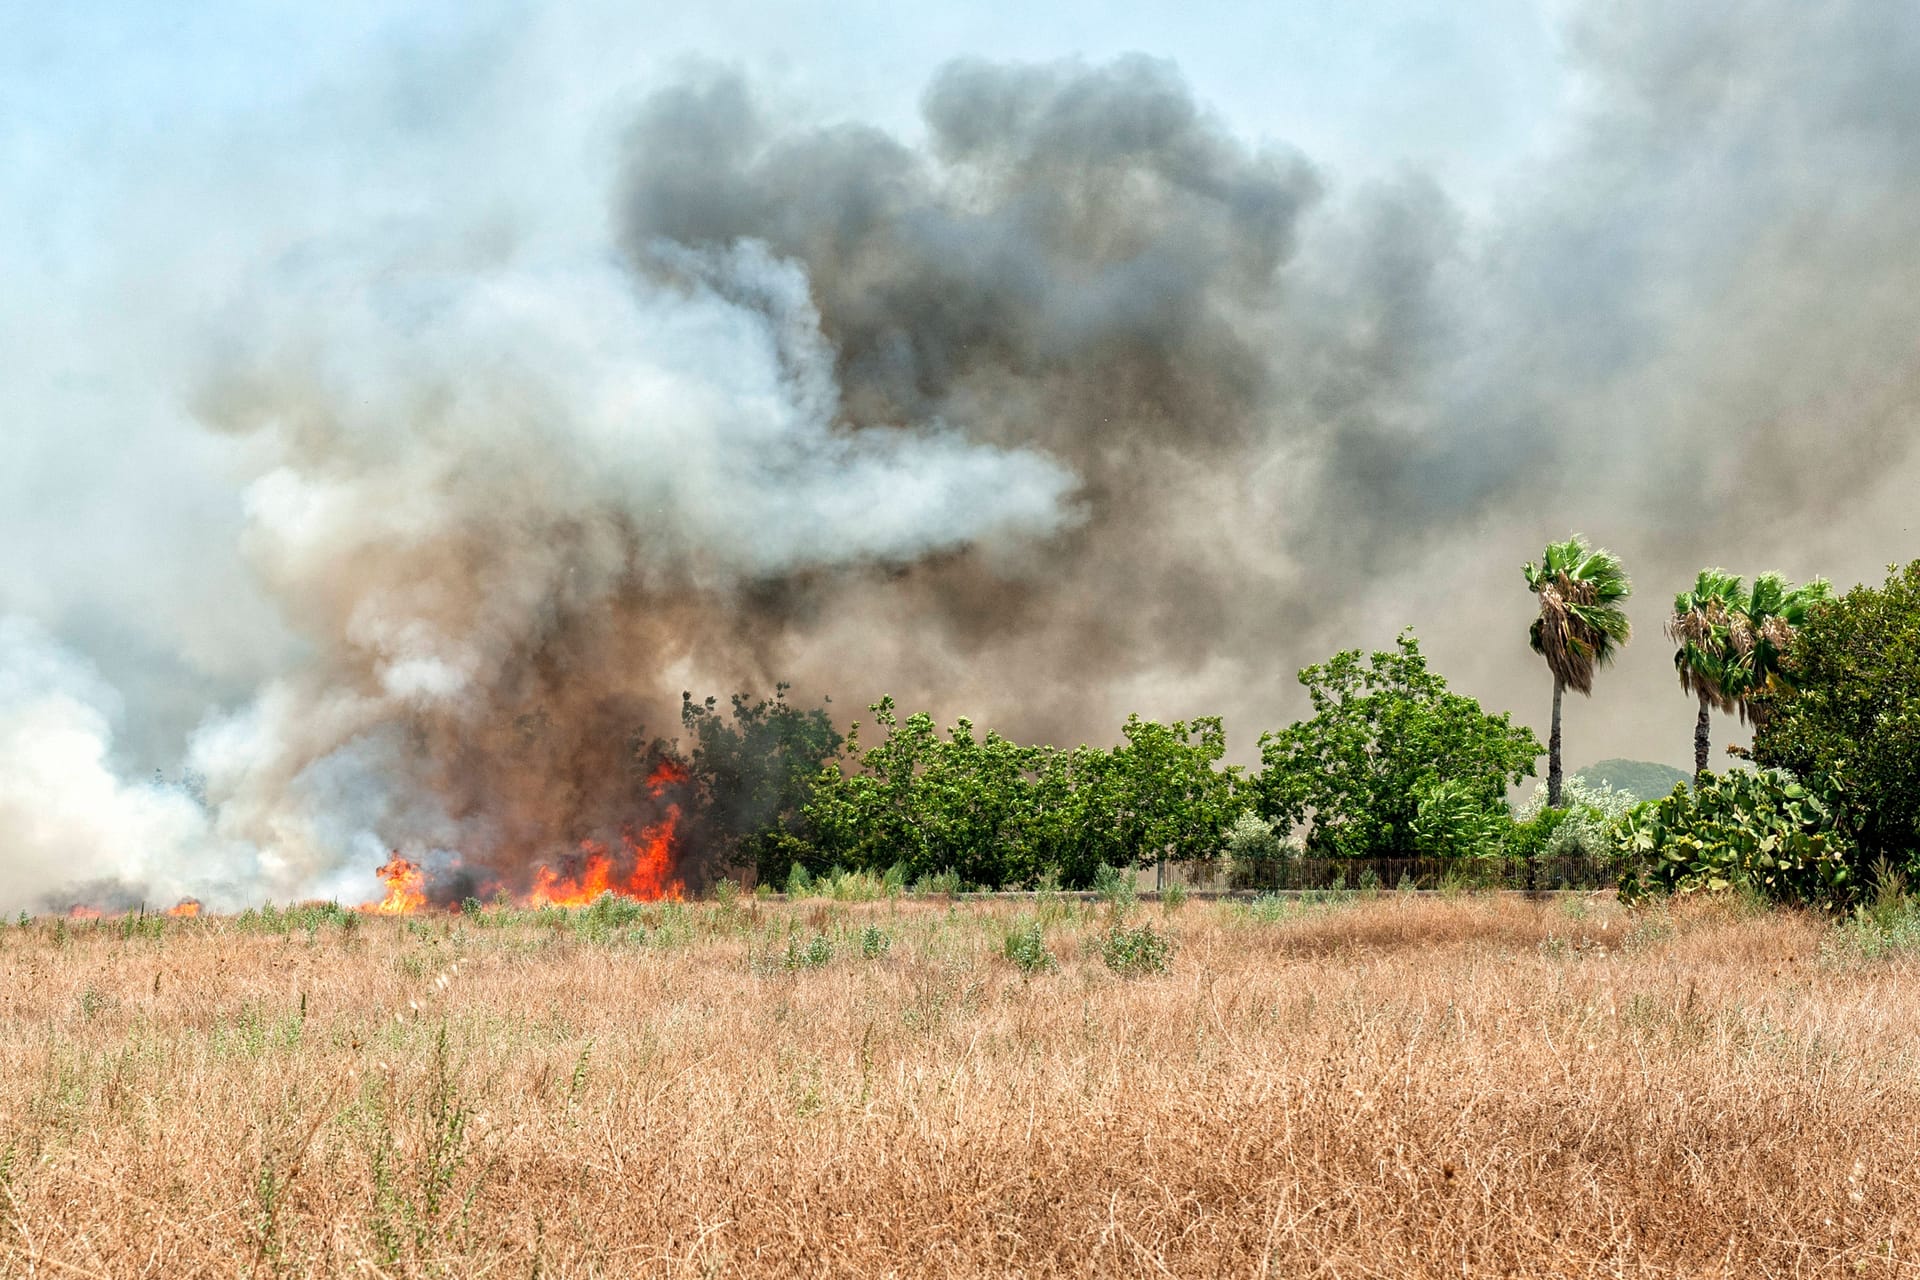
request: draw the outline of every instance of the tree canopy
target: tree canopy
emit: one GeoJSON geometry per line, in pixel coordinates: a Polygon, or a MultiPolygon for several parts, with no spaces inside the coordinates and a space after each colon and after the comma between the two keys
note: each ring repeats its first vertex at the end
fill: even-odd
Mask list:
{"type": "Polygon", "coordinates": [[[1529,728],[1512,724],[1509,715],[1489,715],[1475,699],[1450,692],[1443,677],[1430,670],[1412,631],[1402,632],[1393,650],[1364,656],[1360,650],[1347,650],[1298,673],[1315,713],[1311,718],[1260,738],[1262,770],[1253,784],[1262,814],[1290,825],[1309,824],[1307,850],[1322,856],[1400,856],[1422,852],[1416,828],[1423,796],[1456,812],[1464,799],[1482,813],[1504,813],[1506,788],[1533,774],[1543,747],[1529,728]]]}
{"type": "Polygon", "coordinates": [[[1901,569],[1891,568],[1882,587],[1857,586],[1838,599],[1810,606],[1781,660],[1782,679],[1769,695],[1771,712],[1758,726],[1753,754],[1758,764],[1783,768],[1826,789],[1839,823],[1868,865],[1879,858],[1910,872],[1920,869],[1920,667],[1920,559],[1901,569]]]}

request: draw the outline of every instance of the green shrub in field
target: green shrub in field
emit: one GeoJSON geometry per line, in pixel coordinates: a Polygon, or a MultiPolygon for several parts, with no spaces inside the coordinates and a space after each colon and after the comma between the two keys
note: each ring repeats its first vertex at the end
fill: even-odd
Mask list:
{"type": "Polygon", "coordinates": [[[859,947],[863,958],[876,959],[888,954],[892,943],[891,935],[876,925],[869,924],[863,928],[858,936],[859,947]]]}
{"type": "Polygon", "coordinates": [[[1622,860],[1620,887],[1623,898],[1632,899],[1654,892],[1749,890],[1771,901],[1834,906],[1855,894],[1847,842],[1835,826],[1832,811],[1824,799],[1782,770],[1741,771],[1718,777],[1709,772],[1693,794],[1680,787],[1661,801],[1633,809],[1615,828],[1615,842],[1622,860]]]}
{"type": "Polygon", "coordinates": [[[1283,856],[1283,843],[1270,823],[1250,809],[1241,813],[1227,829],[1223,849],[1233,865],[1258,864],[1283,856]]]}
{"type": "Polygon", "coordinates": [[[595,941],[607,941],[615,936],[616,931],[635,925],[645,918],[647,907],[637,900],[605,890],[586,907],[571,913],[569,922],[576,935],[595,941]]]}
{"type": "Polygon", "coordinates": [[[876,900],[887,895],[886,885],[881,875],[870,871],[849,871],[836,867],[816,882],[816,892],[837,902],[864,902],[876,900]]]}
{"type": "Polygon", "coordinates": [[[1506,850],[1512,857],[1581,858],[1596,862],[1608,861],[1615,855],[1614,829],[1639,802],[1636,797],[1605,782],[1591,782],[1576,774],[1564,784],[1562,809],[1547,808],[1545,785],[1540,785],[1518,809],[1506,839],[1506,850]]]}
{"type": "Polygon", "coordinates": [[[831,961],[833,953],[832,942],[823,934],[816,934],[803,943],[798,936],[790,937],[782,963],[786,970],[814,969],[823,967],[831,961]]]}
{"type": "Polygon", "coordinates": [[[1036,973],[1054,971],[1058,962],[1046,946],[1043,926],[1038,919],[1029,919],[1022,922],[1008,932],[1004,938],[1002,950],[1005,958],[1023,973],[1030,976],[1036,973]]]}
{"type": "Polygon", "coordinates": [[[1920,901],[1908,893],[1905,876],[1882,858],[1876,862],[1873,874],[1875,889],[1873,897],[1855,908],[1851,916],[1834,931],[1825,949],[1830,953],[1870,960],[1920,953],[1920,901]]]}
{"type": "Polygon", "coordinates": [[[1240,906],[1237,910],[1250,920],[1261,923],[1275,923],[1300,913],[1304,905],[1296,898],[1276,893],[1262,893],[1240,906]]]}
{"type": "Polygon", "coordinates": [[[1115,923],[1098,940],[1097,946],[1103,962],[1115,973],[1129,977],[1163,973],[1169,968],[1173,947],[1171,938],[1146,922],[1134,928],[1115,923]]]}
{"type": "Polygon", "coordinates": [[[1488,856],[1498,852],[1499,842],[1509,824],[1503,800],[1496,808],[1482,793],[1484,789],[1461,779],[1435,778],[1419,782],[1414,787],[1415,811],[1409,823],[1412,845],[1422,856],[1453,859],[1488,856]]]}
{"type": "Polygon", "coordinates": [[[1135,904],[1137,896],[1136,880],[1130,869],[1118,868],[1102,863],[1096,869],[1094,876],[1094,888],[1100,899],[1118,916],[1125,916],[1135,904]]]}

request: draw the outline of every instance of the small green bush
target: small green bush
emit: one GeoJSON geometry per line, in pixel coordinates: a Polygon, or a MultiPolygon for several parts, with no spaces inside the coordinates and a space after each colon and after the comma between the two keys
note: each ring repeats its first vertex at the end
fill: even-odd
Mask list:
{"type": "Polygon", "coordinates": [[[1172,939],[1148,923],[1130,927],[1115,923],[1102,935],[1097,944],[1102,960],[1111,971],[1126,977],[1133,977],[1164,973],[1169,969],[1173,947],[1172,939]]]}
{"type": "Polygon", "coordinates": [[[1101,862],[1096,869],[1094,877],[1094,890],[1099,897],[1115,914],[1123,916],[1134,906],[1137,898],[1137,891],[1135,878],[1130,869],[1117,868],[1101,862]]]}
{"type": "Polygon", "coordinates": [[[1057,968],[1057,961],[1046,945],[1043,926],[1038,919],[1029,919],[1010,930],[1004,938],[1002,950],[1004,957],[1023,973],[1029,976],[1042,972],[1051,972],[1057,968]]]}
{"type": "Polygon", "coordinates": [[[1497,809],[1488,802],[1483,789],[1465,780],[1440,778],[1415,784],[1415,812],[1409,824],[1417,851],[1424,856],[1453,859],[1487,856],[1497,852],[1507,822],[1504,803],[1497,809]]]}
{"type": "Polygon", "coordinates": [[[858,943],[863,958],[876,959],[885,956],[889,951],[892,944],[892,936],[876,925],[869,924],[863,928],[858,936],[858,943]]]}
{"type": "Polygon", "coordinates": [[[832,942],[823,934],[816,934],[803,943],[798,936],[789,938],[782,964],[788,971],[822,968],[831,961],[833,953],[832,942]]]}
{"type": "Polygon", "coordinates": [[[962,883],[957,872],[950,869],[939,872],[924,874],[913,883],[911,890],[912,895],[918,897],[950,896],[962,892],[962,883]]]}

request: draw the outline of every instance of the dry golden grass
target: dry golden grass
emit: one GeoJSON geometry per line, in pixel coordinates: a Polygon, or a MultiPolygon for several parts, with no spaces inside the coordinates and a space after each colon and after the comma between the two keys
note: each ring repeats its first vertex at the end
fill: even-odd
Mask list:
{"type": "Polygon", "coordinates": [[[649,909],[646,936],[548,921],[480,927],[457,918],[245,933],[233,920],[168,922],[159,933],[43,922],[0,935],[0,1272],[9,1275],[420,1275],[542,1277],[666,1275],[1900,1275],[1920,1273],[1920,984],[1909,960],[1845,960],[1821,920],[1713,906],[1631,913],[1612,903],[1388,897],[1258,919],[1226,904],[1137,913],[1178,936],[1170,973],[1126,980],[1107,971],[1093,945],[1106,923],[1091,907],[1052,905],[1047,939],[1061,966],[1026,979],[1000,952],[1019,904],[872,903],[649,909]],[[785,967],[817,931],[836,947],[822,968],[785,967]],[[863,956],[859,931],[872,924],[891,938],[885,955],[863,956]]]}

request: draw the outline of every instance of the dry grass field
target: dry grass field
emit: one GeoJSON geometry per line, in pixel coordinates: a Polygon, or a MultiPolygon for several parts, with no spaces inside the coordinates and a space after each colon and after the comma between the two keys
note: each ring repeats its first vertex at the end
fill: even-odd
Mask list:
{"type": "Polygon", "coordinates": [[[1920,977],[1903,951],[1876,955],[1855,933],[1808,916],[1705,903],[1628,910],[1611,901],[1386,896],[1349,902],[1138,906],[1131,917],[1175,939],[1165,972],[1115,973],[1102,957],[1109,913],[1093,904],[917,901],[690,904],[583,913],[356,920],[314,910],[237,919],[42,921],[0,929],[0,1273],[10,1276],[641,1276],[652,1275],[1697,1276],[1920,1275],[1920,977]],[[1037,922],[1054,963],[1008,958],[1007,935],[1037,922]]]}

